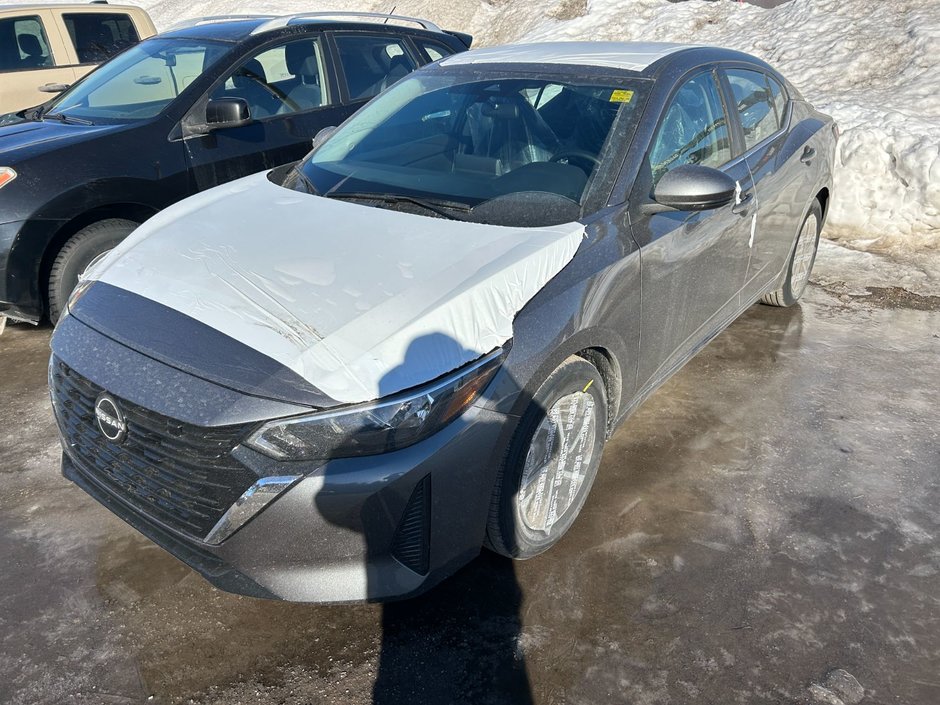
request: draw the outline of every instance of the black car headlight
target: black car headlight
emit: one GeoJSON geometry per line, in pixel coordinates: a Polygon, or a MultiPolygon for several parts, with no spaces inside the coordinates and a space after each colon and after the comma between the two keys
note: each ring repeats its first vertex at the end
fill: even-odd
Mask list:
{"type": "Polygon", "coordinates": [[[504,357],[504,349],[498,349],[473,363],[429,384],[383,400],[321,412],[271,421],[258,428],[245,444],[277,460],[324,460],[333,458],[374,455],[404,448],[427,438],[466,411],[478,398],[497,371],[504,357]]]}

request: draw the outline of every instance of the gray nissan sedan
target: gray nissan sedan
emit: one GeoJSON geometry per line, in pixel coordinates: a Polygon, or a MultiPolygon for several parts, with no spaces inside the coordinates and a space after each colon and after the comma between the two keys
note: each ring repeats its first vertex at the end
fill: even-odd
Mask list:
{"type": "Polygon", "coordinates": [[[204,192],[158,214],[86,271],[53,335],[49,378],[63,444],[63,473],[112,511],[226,591],[298,601],[380,600],[419,594],[487,548],[514,558],[532,558],[559,540],[571,526],[589,494],[607,438],[638,405],[746,308],[758,301],[779,307],[796,304],[807,284],[830,198],[837,127],[770,66],[752,56],[717,48],[661,44],[549,43],[484,49],[446,58],[405,78],[340,126],[320,133],[305,160],[204,192]]]}

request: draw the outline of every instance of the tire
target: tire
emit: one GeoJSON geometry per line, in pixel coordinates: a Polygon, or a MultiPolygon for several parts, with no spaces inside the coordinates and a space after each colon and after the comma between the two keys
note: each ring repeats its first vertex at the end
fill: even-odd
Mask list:
{"type": "Polygon", "coordinates": [[[57,322],[65,308],[69,296],[78,282],[78,277],[96,257],[113,248],[128,236],[140,224],[126,219],[106,219],[87,226],[70,237],[57,254],[50,271],[48,287],[48,310],[49,320],[53,323],[57,322]]]}
{"type": "Polygon", "coordinates": [[[788,264],[786,276],[782,288],[764,294],[760,300],[763,304],[779,307],[789,307],[797,302],[805,290],[815,261],[822,224],[822,209],[818,200],[814,200],[802,224],[788,264]]]}
{"type": "Polygon", "coordinates": [[[530,558],[546,550],[558,541],[573,524],[585,501],[595,478],[606,439],[608,408],[603,379],[597,369],[583,358],[573,356],[566,359],[539,388],[521,418],[497,477],[491,504],[486,536],[486,547],[500,554],[517,559],[530,558]],[[560,436],[582,452],[560,455],[561,444],[552,442],[560,436]],[[558,434],[555,419],[575,419],[562,434],[558,434]],[[560,457],[570,458],[564,465],[569,477],[557,477],[560,457]],[[546,464],[537,459],[551,458],[546,464]]]}

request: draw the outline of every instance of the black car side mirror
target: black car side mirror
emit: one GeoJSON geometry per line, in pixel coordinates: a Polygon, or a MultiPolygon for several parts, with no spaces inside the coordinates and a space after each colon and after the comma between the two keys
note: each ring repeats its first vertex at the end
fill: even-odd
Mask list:
{"type": "Polygon", "coordinates": [[[643,212],[648,213],[664,212],[669,210],[688,211],[697,211],[715,209],[730,203],[734,198],[737,187],[736,181],[724,173],[714,168],[697,165],[682,165],[665,173],[655,187],[652,196],[654,202],[643,207],[643,212]]]}
{"type": "Polygon", "coordinates": [[[206,122],[209,130],[215,130],[242,126],[251,121],[249,106],[245,100],[240,98],[218,98],[209,101],[206,108],[206,122]]]}
{"type": "Polygon", "coordinates": [[[336,130],[338,126],[327,126],[318,131],[312,141],[312,148],[314,149],[318,147],[330,137],[336,130]]]}

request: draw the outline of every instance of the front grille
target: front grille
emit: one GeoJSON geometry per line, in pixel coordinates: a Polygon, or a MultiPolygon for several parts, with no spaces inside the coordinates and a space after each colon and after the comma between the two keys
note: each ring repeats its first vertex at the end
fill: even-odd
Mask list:
{"type": "Polygon", "coordinates": [[[96,423],[94,406],[103,389],[77,373],[58,359],[53,359],[50,375],[57,420],[79,471],[134,507],[171,528],[200,539],[205,537],[225,512],[257,479],[256,475],[232,457],[231,452],[248,430],[249,425],[207,428],[184,423],[123,400],[117,399],[127,424],[127,436],[121,443],[113,443],[102,434],[96,423]]]}

